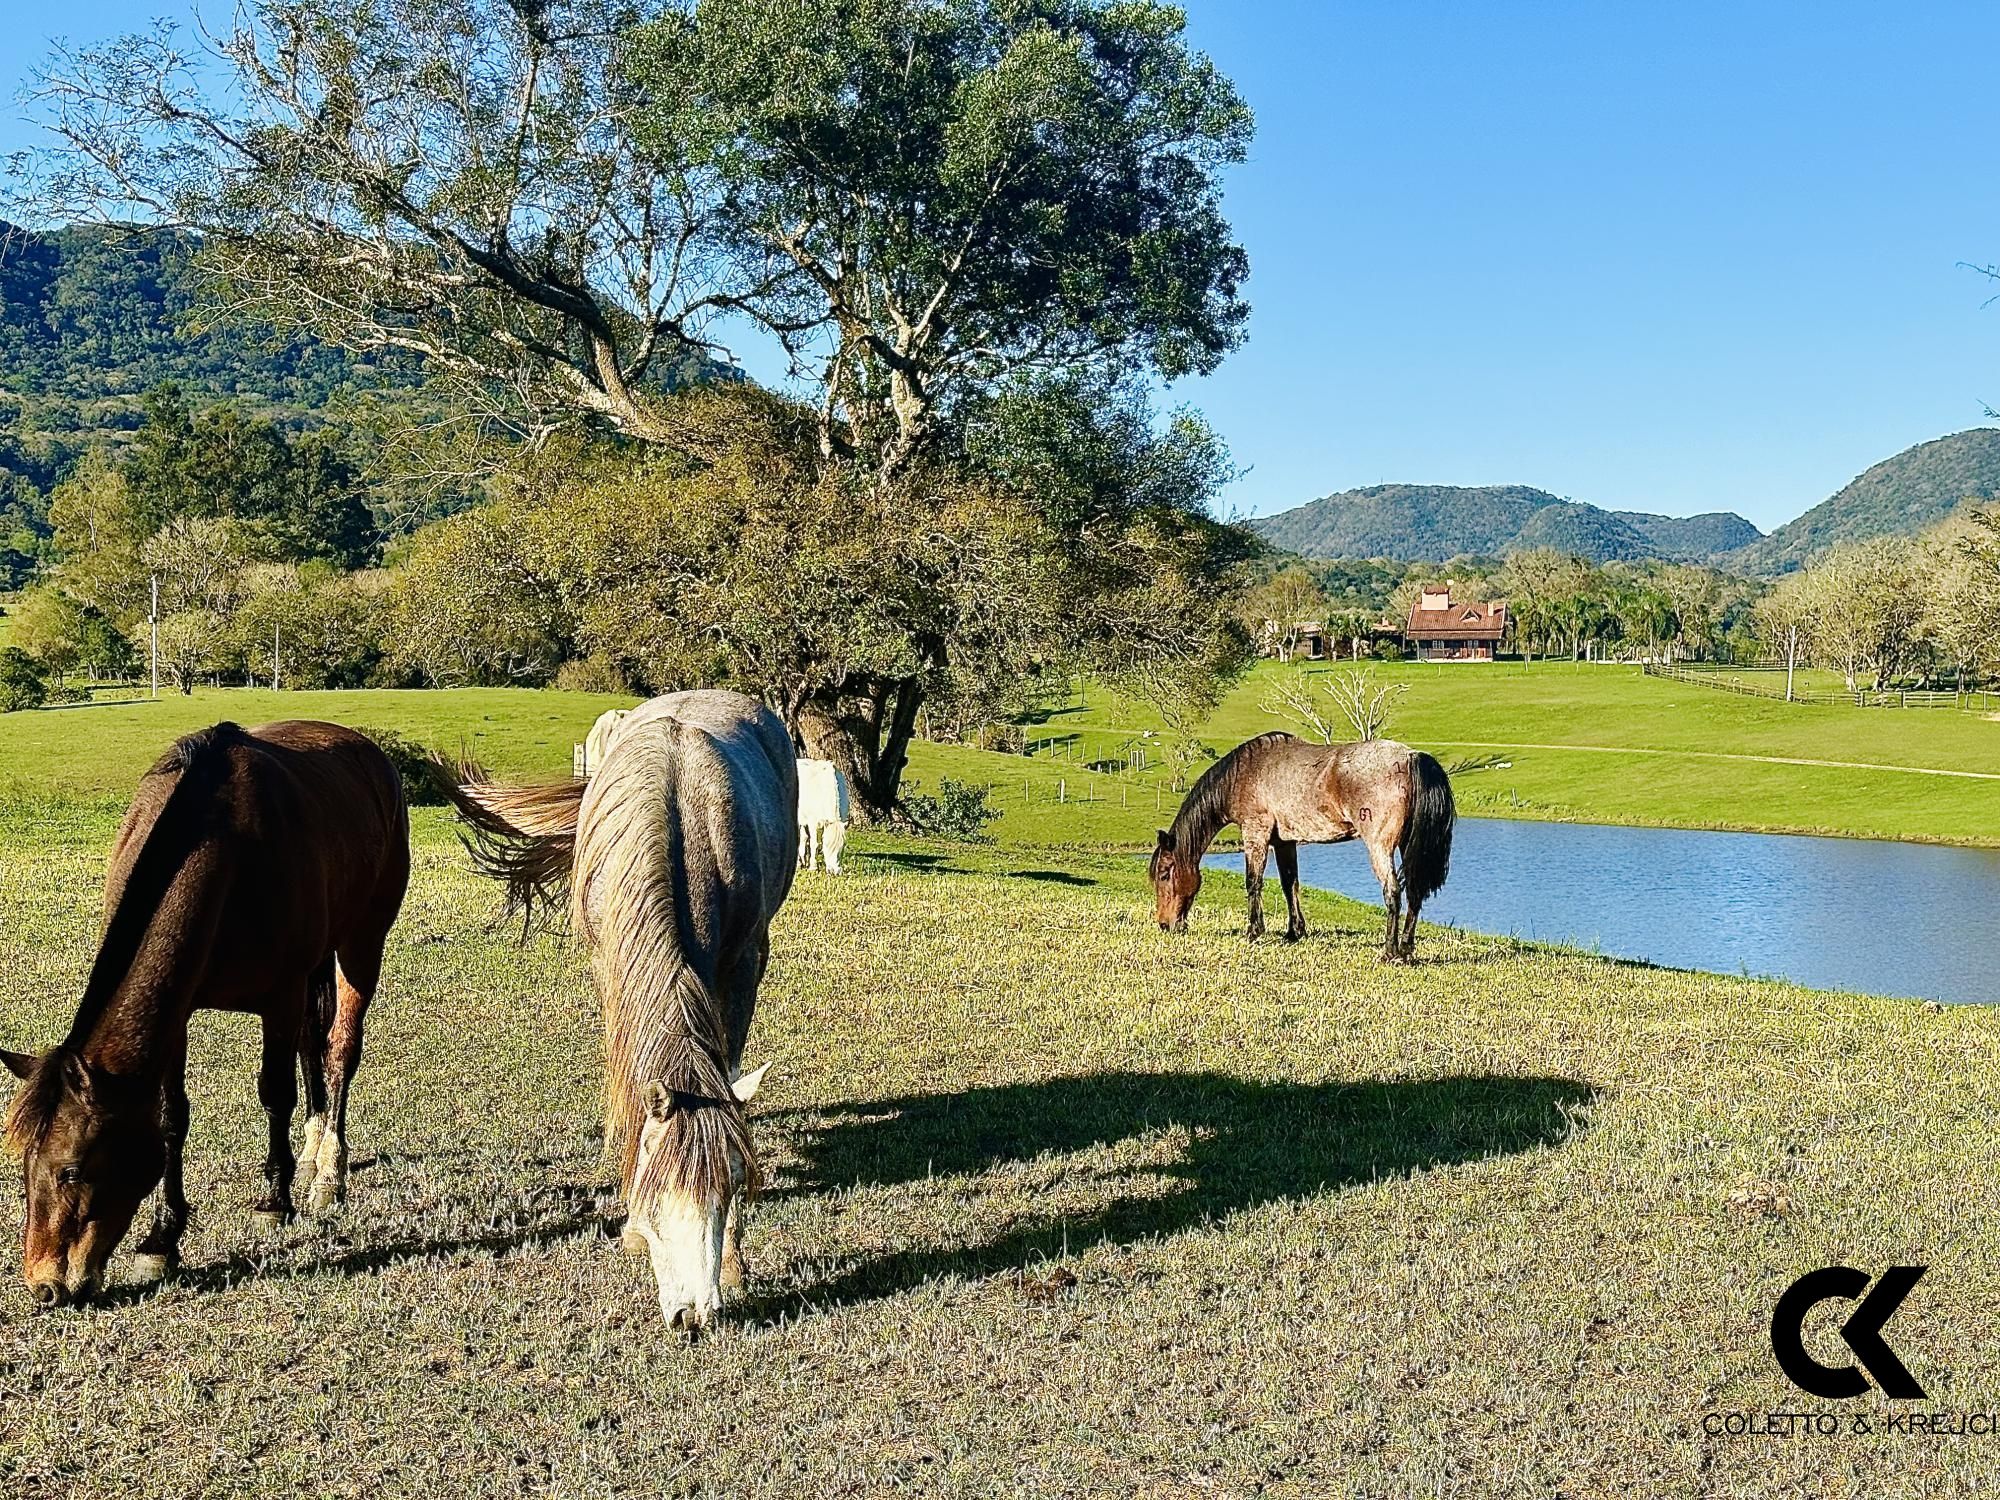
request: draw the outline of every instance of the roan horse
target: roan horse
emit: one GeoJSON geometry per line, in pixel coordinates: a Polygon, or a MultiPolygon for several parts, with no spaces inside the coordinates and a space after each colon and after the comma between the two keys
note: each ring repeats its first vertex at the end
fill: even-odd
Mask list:
{"type": "Polygon", "coordinates": [[[1202,858],[1223,826],[1233,822],[1241,828],[1245,854],[1249,913],[1247,935],[1252,941],[1263,934],[1262,888],[1267,852],[1274,852],[1289,913],[1287,940],[1306,935],[1298,888],[1297,844],[1362,840],[1382,888],[1387,917],[1384,962],[1401,962],[1412,956],[1419,908],[1447,877],[1456,808],[1448,778],[1434,757],[1387,739],[1324,746],[1283,732],[1270,732],[1246,741],[1209,768],[1191,788],[1169,830],[1161,830],[1149,865],[1161,929],[1182,931],[1200,885],[1202,858]]]}
{"type": "Polygon", "coordinates": [[[106,882],[106,927],[67,1040],[39,1058],[0,1052],[0,1061],[25,1080],[7,1116],[7,1139],[23,1154],[26,1197],[23,1272],[35,1301],[45,1307],[88,1297],[101,1286],[108,1260],[156,1183],[162,1188],[153,1223],[136,1250],[142,1271],[157,1279],[175,1267],[188,1215],[181,1163],[189,1116],[185,1068],[190,1013],[200,1007],[260,1015],[264,1045],[257,1090],[268,1117],[267,1190],[253,1211],[272,1224],[292,1213],[295,1161],[288,1132],[300,1080],[308,1100],[301,1184],[319,1210],[345,1193],[347,1093],[360,1059],[364,1014],[378,981],[386,936],[401,907],[409,871],[407,817],[399,774],[372,740],[325,722],[287,722],[248,731],[226,722],[180,739],[145,775],[117,837],[106,882]]]}
{"type": "Polygon", "coordinates": [[[447,792],[471,826],[470,847],[481,868],[507,882],[511,904],[528,912],[568,887],[572,923],[587,942],[605,1030],[606,1146],[620,1164],[630,1246],[643,1245],[655,1274],[662,1311],[670,1326],[696,1331],[716,1315],[724,1289],[742,1285],[741,1198],[759,1183],[745,1112],[765,1069],[743,1076],[739,1069],[768,957],[768,925],[791,889],[796,865],[798,784],[794,752],[784,726],[768,709],[732,691],[704,690],[657,697],[622,720],[603,763],[588,781],[508,787],[466,767],[447,792]]]}

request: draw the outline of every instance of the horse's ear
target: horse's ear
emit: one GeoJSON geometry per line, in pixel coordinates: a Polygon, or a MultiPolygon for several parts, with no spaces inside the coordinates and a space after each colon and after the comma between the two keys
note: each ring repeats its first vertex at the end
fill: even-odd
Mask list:
{"type": "Polygon", "coordinates": [[[1157,833],[1157,840],[1156,847],[1162,850],[1170,850],[1175,846],[1170,830],[1160,829],[1157,833]]]}
{"type": "Polygon", "coordinates": [[[72,1094],[88,1110],[98,1116],[119,1116],[143,1109],[158,1096],[139,1075],[115,1075],[73,1053],[63,1053],[66,1081],[72,1094]]]}
{"type": "Polygon", "coordinates": [[[39,1061],[34,1055],[0,1049],[0,1063],[17,1078],[26,1081],[39,1061]]]}
{"type": "Polygon", "coordinates": [[[748,1103],[754,1098],[771,1063],[767,1062],[751,1072],[743,1075],[732,1083],[731,1091],[736,1100],[741,1103],[748,1103]]]}
{"type": "Polygon", "coordinates": [[[646,1085],[643,1095],[643,1101],[647,1115],[655,1121],[664,1122],[673,1111],[673,1096],[661,1080],[653,1080],[646,1085]]]}

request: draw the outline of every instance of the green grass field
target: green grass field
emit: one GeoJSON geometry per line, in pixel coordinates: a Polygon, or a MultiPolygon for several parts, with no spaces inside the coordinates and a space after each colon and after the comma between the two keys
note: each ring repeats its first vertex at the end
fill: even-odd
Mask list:
{"type": "MultiPolygon", "coordinates": [[[[754,1115],[773,1180],[745,1235],[756,1286],[730,1327],[690,1347],[660,1325],[648,1271],[605,1234],[597,1126],[598,1026],[579,958],[548,939],[516,947],[439,812],[416,816],[417,863],[356,1089],[351,1202],[265,1238],[248,1220],[261,1150],[249,1023],[204,1013],[195,1026],[190,1191],[198,1210],[179,1281],[93,1309],[36,1315],[11,1272],[0,1285],[0,1495],[883,1495],[1909,1494],[1967,1492],[2000,1482],[2000,1442],[1707,1438],[1704,1413],[1800,1407],[1770,1360],[1764,1329],[1779,1290],[1810,1266],[1928,1261],[1932,1274],[1895,1322],[1896,1343],[1940,1407],[1994,1409],[2000,1232],[1984,1205],[1999,1170],[2000,1017],[1674,972],[1428,929],[1418,967],[1379,969],[1375,914],[1335,898],[1313,898],[1314,935],[1296,947],[1241,942],[1240,885],[1213,880],[1186,938],[1156,932],[1131,858],[855,840],[850,876],[803,878],[775,930],[776,952],[750,1053],[775,1063],[754,1115]]],[[[96,889],[117,809],[75,754],[50,767],[12,761],[18,790],[0,806],[0,1045],[45,1046],[65,1028],[92,953],[96,889]]],[[[562,735],[535,723],[485,731],[496,760],[537,768],[562,735]]],[[[112,759],[144,761],[175,725],[168,711],[129,730],[112,759]]],[[[0,1246],[18,1245],[19,1194],[0,1193],[0,1246]]],[[[496,700],[471,698],[450,710],[470,729],[496,700]]]]}
{"type": "MultiPolygon", "coordinates": [[[[1407,685],[1389,732],[1457,766],[1454,784],[1461,812],[1477,815],[1687,827],[1735,828],[2000,845],[2000,723],[1970,712],[1786,704],[1645,677],[1636,667],[1560,663],[1374,666],[1377,680],[1407,685]]],[[[1092,689],[1029,730],[1032,738],[1059,742],[1033,756],[1076,777],[1088,762],[1111,759],[1161,726],[1147,710],[1092,689]]],[[[1202,731],[1205,742],[1219,752],[1264,729],[1291,726],[1261,709],[1277,679],[1355,668],[1261,664],[1226,699],[1202,731]]],[[[1017,818],[1019,836],[1055,843],[1078,818],[1058,806],[1017,818]]],[[[1007,804],[1022,802],[1017,772],[1007,804]]],[[[1127,818],[1130,838],[1144,836],[1144,827],[1127,818]]]]}
{"type": "MultiPolygon", "coordinates": [[[[1505,663],[1494,666],[1377,666],[1378,679],[1408,684],[1390,731],[1453,765],[1455,793],[1464,814],[1689,827],[1735,828],[2000,845],[2000,722],[1966,712],[1790,705],[1644,677],[1635,667],[1505,663]]],[[[505,773],[566,774],[571,748],[598,713],[629,698],[530,690],[290,692],[230,688],[0,716],[0,789],[123,796],[165,739],[227,716],[249,724],[280,717],[316,717],[393,730],[478,757],[505,773]]],[[[1028,728],[1037,752],[1023,757],[920,742],[912,749],[910,783],[928,789],[944,776],[988,786],[1005,844],[1102,848],[1143,846],[1179,803],[1160,769],[1157,719],[1094,688],[1028,728]],[[1151,767],[1139,775],[1091,770],[1135,744],[1147,748],[1151,767]]],[[[1205,743],[1218,752],[1281,722],[1260,708],[1277,676],[1300,670],[1264,663],[1230,693],[1204,730],[1205,743]]]]}

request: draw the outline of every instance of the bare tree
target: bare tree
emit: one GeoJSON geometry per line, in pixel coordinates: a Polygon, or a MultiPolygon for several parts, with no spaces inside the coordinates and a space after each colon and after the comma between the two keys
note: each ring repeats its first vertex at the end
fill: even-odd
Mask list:
{"type": "Polygon", "coordinates": [[[1407,684],[1378,681],[1370,669],[1357,672],[1327,672],[1310,679],[1300,676],[1283,679],[1273,685],[1259,705],[1263,712],[1290,721],[1324,744],[1344,740],[1360,742],[1383,738],[1393,718],[1395,709],[1407,692],[1407,684]],[[1316,694],[1308,682],[1317,683],[1319,690],[1316,694]]]}

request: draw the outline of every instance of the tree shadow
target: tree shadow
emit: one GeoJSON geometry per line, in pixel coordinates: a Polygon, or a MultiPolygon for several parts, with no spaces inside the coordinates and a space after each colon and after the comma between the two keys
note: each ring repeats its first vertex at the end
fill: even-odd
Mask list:
{"type": "Polygon", "coordinates": [[[1035,1219],[981,1245],[918,1247],[864,1260],[810,1286],[745,1303],[743,1312],[754,1319],[895,1294],[940,1277],[980,1277],[1104,1242],[1124,1243],[1172,1233],[1278,1201],[1315,1196],[1435,1168],[1558,1145],[1582,1128],[1598,1091],[1576,1078],[1487,1075],[1319,1084],[1253,1081],[1216,1073],[1114,1072],[842,1106],[814,1114],[801,1144],[800,1192],[919,1183],[939,1175],[974,1175],[1052,1155],[1080,1152],[1178,1127],[1187,1142],[1180,1160],[1134,1171],[1146,1180],[1086,1217],[1035,1219]],[[1159,1192],[1162,1175],[1175,1185],[1159,1192]]]}
{"type": "Polygon", "coordinates": [[[1094,886],[1099,883],[1096,879],[1062,871],[1042,869],[1012,870],[1005,872],[1008,877],[1081,887],[1094,886]]]}
{"type": "Polygon", "coordinates": [[[945,863],[945,855],[933,853],[869,851],[865,853],[856,853],[850,857],[863,863],[882,862],[912,868],[927,870],[945,863]]]}

